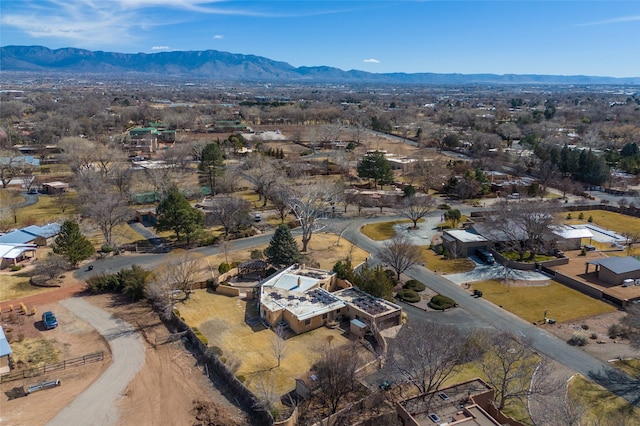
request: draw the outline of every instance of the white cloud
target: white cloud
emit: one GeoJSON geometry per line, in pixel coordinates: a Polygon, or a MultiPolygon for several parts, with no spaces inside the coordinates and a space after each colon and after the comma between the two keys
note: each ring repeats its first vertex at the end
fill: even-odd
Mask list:
{"type": "Polygon", "coordinates": [[[213,38],[219,40],[224,38],[224,36],[219,34],[217,34],[213,36],[213,38]]]}
{"type": "Polygon", "coordinates": [[[151,49],[153,51],[167,51],[172,49],[168,46],[152,46],[151,49]]]}
{"type": "Polygon", "coordinates": [[[363,62],[368,63],[376,63],[376,64],[380,63],[380,61],[376,59],[372,58],[368,59],[364,59],[363,62]]]}
{"type": "Polygon", "coordinates": [[[618,23],[631,22],[640,21],[640,14],[635,16],[627,16],[615,18],[606,19],[604,20],[587,23],[582,24],[578,24],[579,27],[584,26],[591,26],[606,25],[618,23]]]}

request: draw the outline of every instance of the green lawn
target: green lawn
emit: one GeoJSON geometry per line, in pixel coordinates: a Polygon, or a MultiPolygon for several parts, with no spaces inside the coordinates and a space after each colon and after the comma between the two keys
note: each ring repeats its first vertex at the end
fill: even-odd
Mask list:
{"type": "MultiPolygon", "coordinates": [[[[530,260],[530,251],[526,251],[524,257],[524,259],[520,262],[542,262],[555,259],[555,256],[550,256],[539,254],[535,255],[534,259],[530,260]]],[[[513,261],[519,261],[520,257],[518,253],[514,251],[506,251],[500,253],[506,258],[513,261]]]]}
{"type": "Polygon", "coordinates": [[[544,312],[547,311],[547,317],[562,322],[584,317],[615,311],[616,308],[603,302],[590,297],[554,281],[549,282],[543,285],[517,286],[507,286],[496,280],[474,282],[471,288],[481,290],[486,299],[499,306],[530,322],[541,322],[544,318],[544,312]]]}

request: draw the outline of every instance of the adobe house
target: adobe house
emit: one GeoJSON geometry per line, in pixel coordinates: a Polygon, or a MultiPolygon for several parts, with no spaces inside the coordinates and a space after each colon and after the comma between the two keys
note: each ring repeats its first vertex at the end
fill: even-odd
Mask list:
{"type": "Polygon", "coordinates": [[[63,182],[56,181],[52,182],[42,183],[42,192],[49,194],[55,194],[67,192],[69,188],[69,184],[63,182]]]}
{"type": "Polygon", "coordinates": [[[502,425],[517,426],[523,426],[520,422],[508,417],[496,408],[494,401],[494,390],[481,379],[477,378],[450,387],[396,402],[396,411],[402,425],[419,426],[436,424],[498,426],[502,425]]]}
{"type": "Polygon", "coordinates": [[[375,298],[351,286],[349,282],[338,279],[334,272],[298,265],[293,265],[268,278],[260,287],[260,317],[273,327],[283,320],[297,334],[307,332],[325,325],[330,322],[356,319],[368,325],[375,324],[380,330],[401,324],[401,310],[399,306],[382,299],[375,298]]]}
{"type": "Polygon", "coordinates": [[[589,274],[589,265],[595,265],[597,278],[611,285],[619,285],[628,279],[640,279],[640,261],[634,257],[630,256],[624,257],[614,257],[590,260],[586,262],[585,269],[585,274],[589,274]]]}

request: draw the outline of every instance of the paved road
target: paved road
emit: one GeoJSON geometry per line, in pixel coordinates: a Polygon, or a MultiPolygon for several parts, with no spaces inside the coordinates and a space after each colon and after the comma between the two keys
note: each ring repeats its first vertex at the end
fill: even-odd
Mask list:
{"type": "MultiPolygon", "coordinates": [[[[443,276],[437,275],[420,266],[414,266],[406,272],[407,275],[424,283],[435,291],[454,299],[462,308],[457,316],[427,316],[431,319],[444,320],[464,326],[478,324],[482,327],[492,327],[498,330],[503,330],[531,340],[533,346],[536,350],[587,377],[591,377],[610,390],[620,395],[636,405],[640,406],[640,382],[629,382],[628,377],[616,377],[621,380],[613,382],[609,379],[616,376],[617,370],[580,349],[570,346],[553,335],[492,304],[486,300],[470,297],[469,293],[443,276]]],[[[115,272],[134,263],[149,268],[159,265],[162,261],[164,255],[135,255],[131,256],[118,256],[108,259],[94,262],[94,270],[90,273],[85,270],[76,272],[75,277],[82,279],[89,275],[103,271],[115,272]]],[[[373,218],[357,218],[349,219],[352,223],[342,236],[372,254],[368,263],[376,265],[375,253],[382,246],[381,242],[373,241],[358,231],[362,224],[400,219],[399,215],[373,218]]],[[[228,250],[239,250],[262,244],[267,244],[271,237],[271,233],[231,242],[228,250]]],[[[326,230],[340,231],[344,224],[344,219],[328,220],[326,230]]],[[[194,251],[208,255],[222,252],[219,245],[195,249],[194,251]]],[[[410,318],[423,318],[427,315],[421,311],[407,310],[410,318]]],[[[295,229],[291,232],[296,236],[300,231],[295,229]]],[[[440,211],[433,214],[439,219],[440,211]]],[[[430,217],[429,224],[435,220],[430,217]]]]}
{"type": "Polygon", "coordinates": [[[0,217],[7,212],[13,211],[13,210],[33,205],[37,203],[38,199],[38,194],[19,193],[25,198],[25,201],[19,204],[13,206],[7,207],[0,207],[0,217]]]}
{"type": "Polygon", "coordinates": [[[82,319],[86,321],[104,337],[110,345],[113,362],[111,366],[86,390],[49,422],[47,426],[110,426],[118,423],[118,412],[115,405],[121,394],[129,383],[143,367],[145,360],[144,348],[140,336],[131,325],[112,316],[103,310],[89,303],[81,298],[72,298],[61,302],[63,306],[82,319]]]}

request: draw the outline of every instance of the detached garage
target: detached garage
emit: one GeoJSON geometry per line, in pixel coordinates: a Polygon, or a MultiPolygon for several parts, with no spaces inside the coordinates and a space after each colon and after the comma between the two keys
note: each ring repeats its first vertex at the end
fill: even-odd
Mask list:
{"type": "Polygon", "coordinates": [[[445,230],[442,237],[443,245],[445,249],[459,257],[466,257],[475,254],[476,251],[480,249],[487,249],[490,245],[489,240],[481,235],[470,229],[465,229],[463,230],[445,230]]]}

